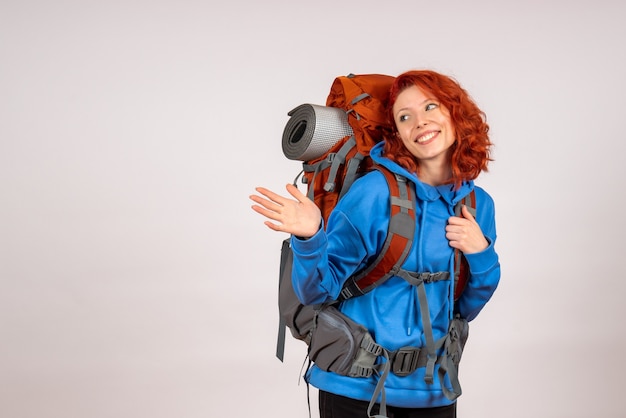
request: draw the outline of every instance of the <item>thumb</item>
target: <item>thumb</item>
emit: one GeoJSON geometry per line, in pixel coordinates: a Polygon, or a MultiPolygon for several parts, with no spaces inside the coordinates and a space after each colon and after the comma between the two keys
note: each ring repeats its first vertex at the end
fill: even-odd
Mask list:
{"type": "Polygon", "coordinates": [[[475,221],[475,219],[468,207],[465,205],[463,205],[462,208],[462,214],[464,218],[473,221],[475,221]]]}

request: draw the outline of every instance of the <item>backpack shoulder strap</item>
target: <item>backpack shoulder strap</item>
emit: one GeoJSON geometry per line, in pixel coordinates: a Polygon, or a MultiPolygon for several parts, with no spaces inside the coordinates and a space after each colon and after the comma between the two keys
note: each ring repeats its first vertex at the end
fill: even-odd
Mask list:
{"type": "Polygon", "coordinates": [[[363,270],[350,278],[344,285],[338,300],[343,300],[364,294],[385,281],[390,277],[398,273],[410,250],[413,242],[415,229],[415,192],[406,178],[395,174],[381,166],[375,166],[385,177],[390,189],[390,210],[391,216],[387,236],[382,249],[373,263],[363,270]]]}
{"type": "MultiPolygon", "coordinates": [[[[461,251],[456,248],[454,253],[455,259],[454,286],[454,298],[455,302],[459,298],[466,286],[469,276],[469,267],[466,260],[461,251]]],[[[461,214],[462,206],[466,206],[474,218],[476,215],[476,201],[475,192],[472,188],[472,191],[455,205],[455,216],[462,216],[461,214]]]]}

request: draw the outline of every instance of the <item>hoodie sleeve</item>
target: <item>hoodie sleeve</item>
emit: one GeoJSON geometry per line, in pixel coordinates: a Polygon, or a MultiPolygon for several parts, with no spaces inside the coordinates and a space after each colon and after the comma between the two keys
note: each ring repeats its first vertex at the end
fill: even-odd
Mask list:
{"type": "Polygon", "coordinates": [[[489,244],[487,248],[481,252],[465,255],[470,268],[470,277],[466,287],[457,303],[457,309],[461,316],[470,321],[474,319],[490,299],[497,288],[500,278],[500,267],[499,258],[495,248],[496,237],[495,208],[493,200],[483,189],[476,187],[477,214],[477,220],[489,244]]]}
{"type": "Polygon", "coordinates": [[[385,180],[381,173],[373,172],[356,181],[331,214],[326,229],[322,228],[311,238],[304,240],[292,237],[291,242],[293,254],[292,282],[295,293],[303,304],[315,304],[337,299],[347,278],[365,266],[369,260],[376,255],[386,236],[389,216],[389,191],[385,180]]]}

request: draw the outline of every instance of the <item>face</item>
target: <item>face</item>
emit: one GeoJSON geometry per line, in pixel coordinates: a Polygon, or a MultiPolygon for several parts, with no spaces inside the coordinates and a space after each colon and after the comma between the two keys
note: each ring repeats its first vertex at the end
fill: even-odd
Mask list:
{"type": "Polygon", "coordinates": [[[393,106],[393,115],[398,133],[405,146],[421,165],[432,162],[441,165],[447,165],[449,160],[448,155],[452,145],[455,141],[455,132],[447,109],[431,94],[427,94],[417,86],[411,86],[400,92],[393,106]]]}

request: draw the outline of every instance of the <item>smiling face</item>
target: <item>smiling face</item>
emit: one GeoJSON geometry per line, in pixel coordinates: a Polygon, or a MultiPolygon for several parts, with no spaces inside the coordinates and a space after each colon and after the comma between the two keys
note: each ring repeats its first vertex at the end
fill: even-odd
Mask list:
{"type": "Polygon", "coordinates": [[[449,153],[455,141],[455,133],[448,110],[432,95],[415,86],[411,86],[400,92],[393,106],[393,116],[399,136],[407,149],[418,161],[420,165],[427,165],[433,163],[441,167],[449,166],[449,153]]]}

